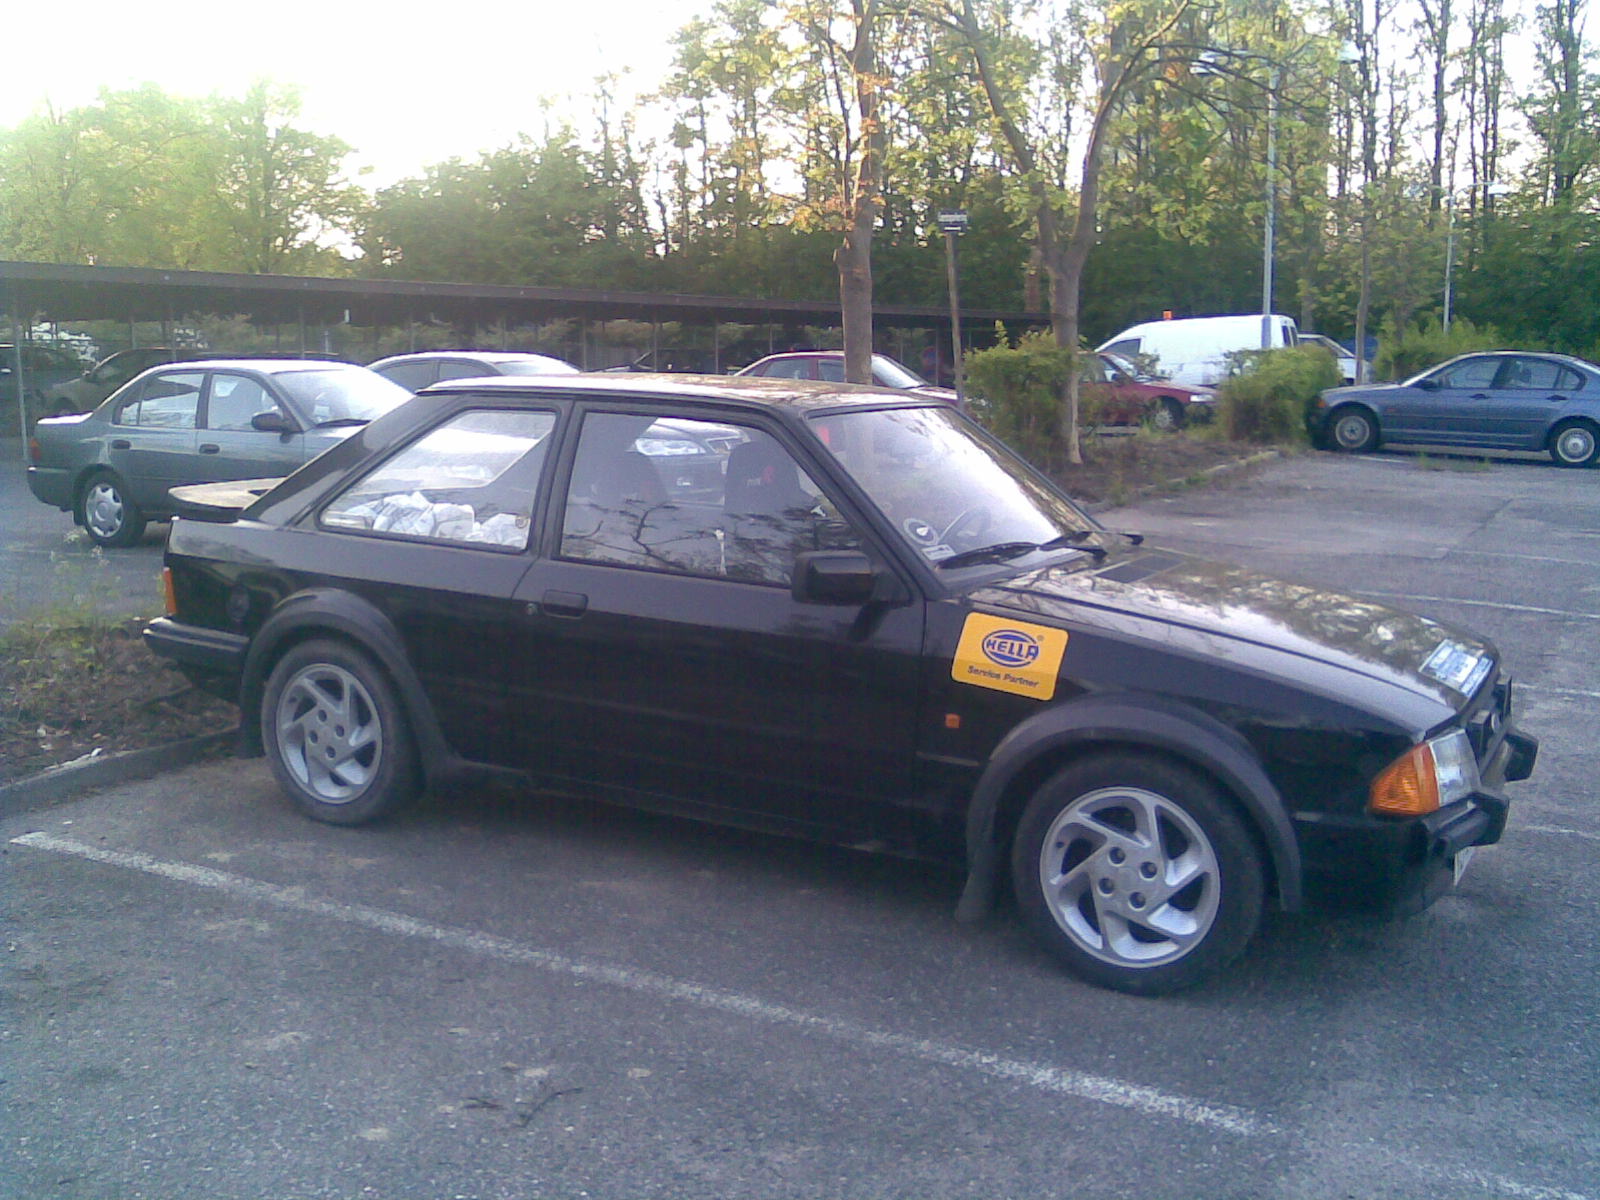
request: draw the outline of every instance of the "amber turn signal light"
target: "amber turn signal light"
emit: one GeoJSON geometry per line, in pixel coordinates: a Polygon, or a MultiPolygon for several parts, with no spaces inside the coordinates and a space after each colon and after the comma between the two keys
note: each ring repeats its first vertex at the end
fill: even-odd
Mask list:
{"type": "Polygon", "coordinates": [[[1376,814],[1399,816],[1420,816],[1436,811],[1441,805],[1434,759],[1431,744],[1423,743],[1409,750],[1381,773],[1371,785],[1369,797],[1369,809],[1376,814]]]}
{"type": "Polygon", "coordinates": [[[173,617],[177,616],[177,607],[173,577],[171,567],[163,567],[161,574],[161,584],[166,616],[173,617]]]}

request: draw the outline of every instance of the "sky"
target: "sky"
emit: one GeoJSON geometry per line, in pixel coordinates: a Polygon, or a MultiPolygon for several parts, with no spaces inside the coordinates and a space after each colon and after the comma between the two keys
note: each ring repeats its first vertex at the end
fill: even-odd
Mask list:
{"type": "Polygon", "coordinates": [[[671,34],[709,6],[702,0],[480,0],[463,10],[437,0],[323,0],[275,0],[266,4],[220,3],[215,0],[156,0],[143,6],[120,0],[77,0],[63,11],[41,4],[11,5],[6,20],[7,60],[0,72],[0,127],[11,127],[48,102],[60,111],[90,102],[103,86],[119,90],[149,82],[180,96],[239,95],[258,76],[302,89],[301,129],[339,137],[356,149],[348,165],[372,169],[358,179],[369,187],[383,186],[450,157],[468,158],[511,142],[520,131],[540,135],[548,119],[544,99],[584,124],[597,75],[621,74],[623,90],[648,91],[663,78],[671,62],[671,34]]]}

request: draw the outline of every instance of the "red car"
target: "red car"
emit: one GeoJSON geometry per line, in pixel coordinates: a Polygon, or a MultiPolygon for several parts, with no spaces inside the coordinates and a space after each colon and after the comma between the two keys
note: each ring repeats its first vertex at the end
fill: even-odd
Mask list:
{"type": "Polygon", "coordinates": [[[1192,421],[1208,421],[1214,412],[1215,396],[1211,390],[1177,383],[1140,372],[1132,361],[1110,353],[1097,352],[1084,355],[1080,379],[1080,396],[1090,423],[1113,425],[1138,424],[1147,420],[1157,430],[1175,430],[1192,421]]]}

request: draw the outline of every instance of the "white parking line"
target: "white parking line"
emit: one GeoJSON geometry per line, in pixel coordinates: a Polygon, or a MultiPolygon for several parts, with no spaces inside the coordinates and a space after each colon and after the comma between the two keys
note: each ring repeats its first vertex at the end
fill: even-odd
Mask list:
{"type": "Polygon", "coordinates": [[[1521,825],[1513,827],[1523,831],[1574,837],[1586,840],[1600,841],[1600,834],[1575,830],[1563,827],[1543,825],[1521,825]]]}
{"type": "Polygon", "coordinates": [[[205,867],[159,860],[139,852],[109,850],[40,831],[12,839],[13,844],[64,854],[161,877],[280,907],[402,936],[434,942],[479,955],[774,1024],[800,1028],[853,1045],[894,1052],[926,1062],[979,1072],[1047,1092],[1090,1100],[1248,1137],[1277,1132],[1271,1124],[1244,1108],[1201,1101],[1128,1082],[899,1034],[645,971],[576,958],[475,931],[436,925],[392,911],[315,899],[298,887],[280,886],[205,867]]]}
{"type": "MultiPolygon", "coordinates": [[[[11,844],[66,855],[205,888],[240,898],[400,936],[428,941],[462,951],[771,1024],[797,1028],[853,1046],[886,1051],[923,1062],[979,1073],[1049,1093],[1102,1103],[1249,1138],[1280,1136],[1286,1132],[1262,1115],[1243,1107],[1202,1101],[1134,1083],[891,1032],[649,972],[571,957],[472,930],[437,925],[388,910],[316,899],[299,887],[287,887],[191,864],[159,860],[139,852],[110,850],[40,831],[12,838],[11,844]]],[[[1516,1200],[1600,1200],[1598,1196],[1518,1181],[1465,1168],[1443,1166],[1391,1154],[1385,1156],[1392,1166],[1436,1183],[1469,1186],[1516,1200]]]]}
{"type": "Polygon", "coordinates": [[[1530,613],[1590,620],[1600,620],[1600,613],[1584,612],[1455,597],[1364,591],[1364,595],[1379,599],[1426,603],[1437,603],[1492,608],[1505,611],[1530,613]]]}

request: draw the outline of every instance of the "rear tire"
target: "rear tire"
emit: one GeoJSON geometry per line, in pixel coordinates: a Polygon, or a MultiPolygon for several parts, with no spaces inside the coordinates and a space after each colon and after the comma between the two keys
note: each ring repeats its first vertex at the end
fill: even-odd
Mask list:
{"type": "Polygon", "coordinates": [[[415,748],[407,718],[387,675],[365,654],[338,640],[312,640],[293,647],[275,665],[266,684],[260,715],[262,739],[273,775],[298,808],[312,819],[339,825],[355,825],[377,820],[401,810],[420,791],[415,748]]]}
{"type": "Polygon", "coordinates": [[[103,547],[124,547],[136,544],[143,536],[147,522],[139,507],[127,495],[125,483],[112,472],[103,471],[88,479],[78,497],[77,519],[92,540],[103,547]]]}
{"type": "Polygon", "coordinates": [[[1013,883],[1022,917],[1046,948],[1071,971],[1092,983],[1133,994],[1162,994],[1192,986],[1232,961],[1252,938],[1261,918],[1265,891],[1264,870],[1256,843],[1228,800],[1213,783],[1185,765],[1131,750],[1097,754],[1061,769],[1041,786],[1023,813],[1012,847],[1013,883]]]}
{"type": "Polygon", "coordinates": [[[1553,461],[1559,466],[1573,468],[1592,467],[1600,457],[1600,441],[1597,437],[1596,427],[1584,421],[1568,421],[1557,426],[1551,434],[1548,445],[1548,451],[1553,461]]]}

